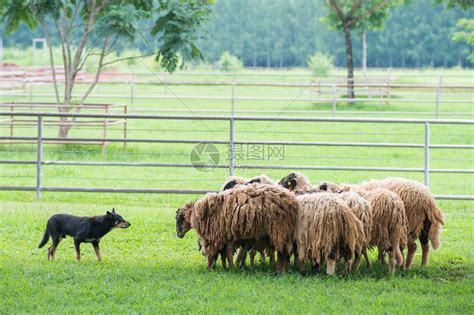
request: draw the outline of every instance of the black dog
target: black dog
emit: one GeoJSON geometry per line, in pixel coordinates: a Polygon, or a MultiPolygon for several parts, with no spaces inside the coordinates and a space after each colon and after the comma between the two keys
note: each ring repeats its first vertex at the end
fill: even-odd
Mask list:
{"type": "Polygon", "coordinates": [[[106,215],[90,217],[81,217],[64,214],[60,214],[54,215],[48,220],[42,241],[39,245],[40,249],[46,244],[51,236],[53,244],[48,250],[48,260],[54,260],[57,247],[61,239],[71,235],[74,239],[74,243],[76,252],[76,259],[80,261],[80,244],[83,242],[90,242],[93,246],[99,262],[102,260],[99,248],[99,243],[102,237],[108,233],[112,228],[128,228],[131,224],[125,220],[113,209],[112,212],[107,211],[106,215]]]}

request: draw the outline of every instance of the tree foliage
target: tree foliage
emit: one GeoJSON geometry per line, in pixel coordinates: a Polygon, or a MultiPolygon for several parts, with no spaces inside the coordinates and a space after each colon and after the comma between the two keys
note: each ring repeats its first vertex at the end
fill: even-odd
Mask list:
{"type": "Polygon", "coordinates": [[[474,52],[472,48],[474,48],[474,19],[460,19],[457,24],[457,27],[462,30],[460,30],[455,32],[453,35],[452,39],[455,41],[459,41],[464,42],[470,46],[471,48],[471,52],[469,56],[467,57],[473,64],[474,62],[474,52]]]}
{"type": "Polygon", "coordinates": [[[333,58],[329,55],[317,52],[308,58],[308,67],[312,70],[314,78],[315,77],[326,77],[330,75],[331,71],[333,71],[334,67],[333,62],[333,58]]]}
{"type": "MultiPolygon", "coordinates": [[[[331,30],[320,19],[328,13],[323,6],[323,1],[305,0],[290,1],[286,0],[261,0],[256,3],[249,0],[228,0],[216,2],[208,27],[210,35],[208,39],[200,41],[200,46],[205,53],[207,59],[212,62],[218,61],[223,51],[228,51],[238,57],[247,66],[282,67],[306,66],[308,56],[316,52],[320,52],[333,55],[335,67],[344,67],[346,63],[346,54],[342,32],[331,30]]],[[[456,9],[446,11],[443,6],[433,6],[433,0],[412,0],[409,4],[392,8],[387,16],[384,28],[380,30],[367,32],[368,60],[368,67],[429,67],[472,66],[465,58],[469,53],[469,48],[465,43],[450,41],[457,19],[474,15],[474,10],[461,11],[456,9]]],[[[354,66],[361,66],[361,41],[359,37],[353,37],[354,66]]]]}
{"type": "MultiPolygon", "coordinates": [[[[1,20],[6,24],[5,29],[8,34],[14,31],[23,23],[31,29],[41,27],[48,45],[57,103],[65,105],[58,108],[62,112],[79,111],[97,83],[103,68],[119,61],[135,59],[154,54],[164,68],[171,72],[175,70],[180,59],[183,63],[193,59],[202,59],[203,55],[196,46],[197,32],[208,15],[210,1],[202,0],[132,0],[128,1],[118,0],[1,0],[0,5],[1,20]],[[144,54],[111,60],[106,58],[121,47],[131,44],[138,38],[145,40],[146,33],[140,24],[143,20],[153,23],[150,34],[152,40],[156,42],[152,51],[144,54]],[[83,68],[87,60],[93,55],[99,56],[96,67],[95,79],[76,106],[72,100],[75,81],[78,74],[83,68]],[[62,101],[60,98],[56,76],[53,49],[54,42],[61,46],[65,86],[62,101]]],[[[66,137],[73,123],[64,117],[61,118],[59,137],[66,137]]]]}
{"type": "Polygon", "coordinates": [[[440,4],[446,4],[447,8],[459,8],[465,10],[466,10],[473,7],[474,5],[474,1],[472,0],[435,0],[435,3],[440,4]]]}

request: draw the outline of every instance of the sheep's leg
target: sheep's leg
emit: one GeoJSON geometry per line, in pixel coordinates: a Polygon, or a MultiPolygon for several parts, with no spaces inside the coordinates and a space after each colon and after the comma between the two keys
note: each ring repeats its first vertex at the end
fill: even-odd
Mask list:
{"type": "MultiPolygon", "coordinates": [[[[351,270],[352,258],[352,254],[349,252],[344,254],[344,275],[348,274],[351,270]]],[[[360,262],[360,253],[359,255],[359,264],[360,262]]]]}
{"type": "Polygon", "coordinates": [[[360,265],[361,260],[361,256],[360,253],[356,252],[355,251],[354,261],[352,265],[352,271],[357,271],[360,265]]]}
{"type": "Polygon", "coordinates": [[[404,264],[403,248],[400,246],[394,246],[395,250],[395,254],[397,266],[403,268],[404,264]]]}
{"type": "Polygon", "coordinates": [[[244,252],[244,247],[240,247],[236,258],[235,261],[235,265],[241,267],[241,262],[244,252]]]}
{"type": "Polygon", "coordinates": [[[229,269],[233,269],[234,266],[233,261],[233,244],[227,244],[226,248],[226,252],[227,258],[229,265],[229,269]]]}
{"type": "Polygon", "coordinates": [[[428,241],[429,241],[428,237],[431,225],[431,221],[425,218],[424,222],[424,226],[421,232],[419,239],[421,245],[422,251],[422,261],[421,265],[425,267],[428,263],[429,257],[429,245],[428,241]]]}
{"type": "Polygon", "coordinates": [[[319,272],[320,266],[320,264],[318,263],[313,263],[311,264],[312,272],[319,272]]]}
{"type": "Polygon", "coordinates": [[[213,268],[215,263],[215,255],[211,255],[207,254],[207,267],[209,270],[213,268]]]}
{"type": "Polygon", "coordinates": [[[385,254],[384,250],[380,245],[378,248],[378,254],[379,262],[383,265],[387,264],[386,263],[385,258],[385,254]]]}
{"type": "Polygon", "coordinates": [[[300,274],[305,275],[306,273],[304,260],[302,257],[300,258],[295,259],[295,261],[297,264],[297,269],[300,274]]]}
{"type": "Polygon", "coordinates": [[[333,259],[328,258],[327,261],[327,274],[329,275],[333,275],[335,271],[336,261],[333,259]]]}
{"type": "Polygon", "coordinates": [[[286,266],[287,256],[285,253],[279,252],[277,254],[277,268],[276,272],[279,274],[281,274],[284,270],[285,272],[286,266]]]}
{"type": "Polygon", "coordinates": [[[260,256],[260,262],[263,266],[265,264],[266,260],[265,250],[261,250],[260,252],[259,250],[260,256]]]}
{"type": "Polygon", "coordinates": [[[221,251],[220,253],[222,268],[226,269],[226,262],[227,256],[226,258],[226,253],[225,251],[221,251]]]}
{"type": "Polygon", "coordinates": [[[252,249],[249,254],[250,260],[250,267],[249,267],[251,272],[255,271],[254,270],[254,262],[256,254],[256,251],[253,249],[252,249]]]}
{"type": "Polygon", "coordinates": [[[367,247],[364,247],[362,252],[366,262],[367,268],[370,268],[371,265],[370,262],[367,251],[367,247]]]}
{"type": "Polygon", "coordinates": [[[408,241],[408,250],[405,266],[406,269],[410,269],[410,268],[413,263],[414,256],[417,248],[417,246],[415,242],[416,241],[412,239],[408,241]]]}
{"type": "Polygon", "coordinates": [[[422,266],[426,266],[428,264],[429,258],[429,244],[423,244],[421,245],[422,251],[422,266]]]}
{"type": "Polygon", "coordinates": [[[394,272],[396,263],[395,253],[393,248],[390,248],[386,251],[388,252],[389,260],[389,272],[392,273],[394,272]]]}
{"type": "Polygon", "coordinates": [[[336,263],[338,259],[338,254],[336,249],[333,249],[329,255],[329,256],[327,259],[327,274],[329,275],[333,275],[335,271],[336,263]]]}
{"type": "Polygon", "coordinates": [[[272,252],[269,257],[270,257],[269,262],[271,267],[273,268],[275,265],[275,256],[273,252],[272,252]]]}

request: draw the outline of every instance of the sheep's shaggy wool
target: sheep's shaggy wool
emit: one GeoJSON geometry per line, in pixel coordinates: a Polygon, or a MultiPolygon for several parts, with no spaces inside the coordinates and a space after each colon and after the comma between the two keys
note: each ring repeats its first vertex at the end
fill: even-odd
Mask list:
{"type": "Polygon", "coordinates": [[[297,246],[297,256],[300,261],[309,260],[314,264],[320,264],[326,262],[328,258],[334,260],[341,255],[341,249],[348,250],[351,257],[355,252],[360,253],[364,243],[364,232],[362,224],[348,207],[343,200],[334,194],[324,193],[318,194],[305,194],[297,197],[300,207],[295,233],[295,238],[297,246]]]}
{"type": "Polygon", "coordinates": [[[370,203],[365,199],[358,194],[353,192],[344,192],[339,194],[339,197],[344,200],[347,205],[360,221],[362,222],[364,230],[364,247],[370,246],[369,245],[372,233],[373,219],[372,209],[370,203]]]}
{"type": "Polygon", "coordinates": [[[242,185],[246,183],[247,181],[246,179],[241,177],[235,176],[229,176],[225,181],[221,189],[221,191],[222,191],[234,188],[240,185],[242,185]]]}
{"type": "Polygon", "coordinates": [[[254,184],[241,186],[224,192],[216,193],[210,193],[192,204],[192,208],[188,210],[191,214],[191,226],[195,228],[200,238],[204,240],[207,255],[213,256],[228,243],[243,240],[264,238],[268,236],[271,244],[280,253],[292,251],[293,234],[298,208],[298,204],[294,196],[286,190],[277,186],[254,184]]]}
{"type": "MultiPolygon", "coordinates": [[[[394,258],[398,265],[402,265],[404,260],[400,248],[405,248],[407,244],[407,223],[404,205],[400,197],[396,194],[386,189],[378,188],[367,192],[365,196],[372,206],[373,219],[374,223],[372,231],[370,245],[379,248],[379,256],[381,251],[388,252],[390,259],[394,258]]],[[[393,262],[391,261],[391,271],[393,271],[393,262]]]]}
{"type": "Polygon", "coordinates": [[[403,202],[407,218],[408,230],[408,237],[414,240],[420,237],[423,233],[427,233],[427,239],[431,241],[433,249],[437,249],[440,244],[440,235],[442,227],[445,223],[443,214],[436,204],[433,196],[426,186],[415,181],[401,178],[390,178],[382,180],[373,180],[361,183],[360,187],[369,190],[380,188],[385,188],[397,194],[403,202]]]}

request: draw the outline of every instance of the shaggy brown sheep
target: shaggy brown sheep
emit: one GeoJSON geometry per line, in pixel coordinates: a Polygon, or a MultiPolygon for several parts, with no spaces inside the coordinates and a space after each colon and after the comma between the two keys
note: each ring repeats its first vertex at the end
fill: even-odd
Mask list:
{"type": "Polygon", "coordinates": [[[395,268],[395,264],[402,267],[404,262],[403,251],[407,244],[407,224],[405,210],[403,202],[398,195],[386,189],[380,188],[368,191],[364,197],[369,201],[372,207],[373,219],[374,223],[371,237],[370,246],[377,247],[380,261],[384,264],[384,253],[387,252],[389,257],[389,272],[393,272],[395,268]]]}
{"type": "Polygon", "coordinates": [[[444,221],[444,217],[442,212],[436,205],[433,195],[425,185],[412,180],[401,178],[390,178],[382,180],[372,180],[356,185],[343,184],[339,185],[325,182],[319,185],[318,189],[336,190],[340,191],[347,190],[352,190],[353,188],[362,189],[369,191],[379,188],[384,188],[397,194],[403,202],[407,219],[408,247],[408,252],[404,268],[409,269],[412,265],[417,246],[416,239],[419,239],[422,247],[422,265],[427,265],[429,256],[429,246],[428,241],[431,242],[433,249],[437,249],[440,244],[440,235],[444,221]]]}
{"type": "Polygon", "coordinates": [[[209,268],[213,265],[217,252],[227,246],[227,257],[231,259],[233,243],[243,240],[254,240],[269,237],[270,245],[274,247],[278,254],[278,261],[277,272],[282,272],[288,261],[288,254],[292,248],[294,227],[298,210],[298,204],[294,196],[286,190],[278,186],[254,184],[239,187],[218,193],[209,193],[204,197],[179,209],[177,213],[176,229],[178,237],[182,237],[191,227],[195,228],[199,236],[203,240],[209,268]]]}
{"type": "MultiPolygon", "coordinates": [[[[364,230],[364,242],[362,252],[366,261],[367,266],[370,267],[370,263],[367,252],[367,249],[369,246],[371,238],[373,225],[373,217],[371,204],[365,199],[358,194],[353,192],[344,192],[339,194],[339,197],[345,201],[347,205],[360,221],[362,222],[364,230]]],[[[360,264],[360,256],[356,255],[352,268],[353,270],[357,270],[360,264]]]]}
{"type": "Polygon", "coordinates": [[[305,272],[304,262],[310,260],[313,266],[318,266],[326,261],[328,274],[334,274],[336,262],[343,256],[345,263],[344,273],[348,273],[351,269],[351,259],[354,254],[360,255],[365,240],[363,227],[361,222],[348,207],[342,199],[335,194],[325,193],[317,194],[305,194],[297,197],[300,208],[295,233],[295,239],[297,247],[297,257],[298,269],[301,273],[305,272]]]}

